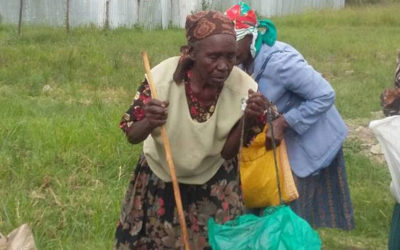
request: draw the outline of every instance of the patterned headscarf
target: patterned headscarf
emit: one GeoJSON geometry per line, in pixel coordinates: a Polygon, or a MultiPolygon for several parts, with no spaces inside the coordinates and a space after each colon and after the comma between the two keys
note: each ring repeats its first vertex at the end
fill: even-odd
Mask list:
{"type": "Polygon", "coordinates": [[[228,9],[225,13],[226,16],[235,23],[236,40],[238,41],[250,34],[253,36],[253,40],[250,49],[251,54],[254,58],[257,54],[263,43],[270,46],[274,45],[277,35],[276,27],[272,21],[267,19],[263,20],[258,20],[254,10],[251,9],[249,5],[243,2],[239,2],[239,4],[237,4],[228,9]]]}
{"type": "Polygon", "coordinates": [[[189,46],[195,42],[199,41],[212,35],[221,34],[226,34],[231,35],[234,39],[236,36],[236,34],[233,21],[228,18],[220,12],[212,11],[201,11],[191,15],[187,16],[185,25],[187,42],[188,45],[181,47],[181,57],[173,76],[174,81],[179,84],[183,79],[185,75],[187,70],[193,65],[193,61],[189,58],[189,46]]]}
{"type": "Polygon", "coordinates": [[[235,37],[236,35],[233,22],[228,18],[219,12],[213,11],[201,11],[192,15],[188,15],[186,19],[185,30],[186,28],[186,35],[188,43],[192,43],[193,42],[198,41],[212,35],[217,34],[227,34],[231,35],[235,37]]]}

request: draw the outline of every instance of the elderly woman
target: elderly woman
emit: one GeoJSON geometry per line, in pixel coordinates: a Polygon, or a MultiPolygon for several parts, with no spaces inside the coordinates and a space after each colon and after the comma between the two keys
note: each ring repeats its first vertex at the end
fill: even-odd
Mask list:
{"type": "Polygon", "coordinates": [[[262,95],[251,91],[256,89],[256,83],[246,73],[235,67],[236,55],[236,42],[233,22],[219,12],[207,11],[188,16],[186,22],[187,45],[182,48],[182,56],[167,59],[152,69],[153,77],[160,100],[152,99],[148,84],[145,80],[139,88],[133,103],[122,119],[120,126],[131,143],[135,144],[144,141],[143,154],[140,158],[128,188],[117,227],[115,249],[173,249],[182,247],[178,217],[175,207],[173,190],[161,140],[159,126],[165,125],[169,138],[181,193],[190,242],[192,249],[203,249],[209,247],[206,228],[208,218],[213,217],[217,222],[222,223],[242,214],[244,208],[238,182],[236,157],[239,148],[241,131],[241,119],[245,119],[249,124],[262,114],[267,104],[262,95]],[[241,100],[248,98],[245,113],[241,109],[241,100]]]}
{"type": "MultiPolygon", "coordinates": [[[[235,28],[238,46],[237,63],[244,69],[253,76],[259,88],[266,98],[274,103],[280,115],[272,123],[275,139],[285,138],[289,159],[299,193],[299,199],[291,204],[293,210],[308,221],[313,227],[335,227],[348,230],[354,227],[353,211],[346,177],[345,166],[342,150],[342,144],[347,134],[347,129],[340,115],[334,105],[335,93],[332,87],[321,75],[310,66],[299,52],[288,44],[276,41],[276,28],[270,20],[257,20],[255,13],[247,4],[242,2],[226,10],[226,15],[235,22],[235,28]]],[[[266,137],[272,137],[269,132],[266,137]]]]}

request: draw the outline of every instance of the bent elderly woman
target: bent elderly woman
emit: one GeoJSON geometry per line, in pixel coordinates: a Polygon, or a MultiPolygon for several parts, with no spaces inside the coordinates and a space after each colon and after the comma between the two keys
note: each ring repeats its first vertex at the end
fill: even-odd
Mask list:
{"type": "MultiPolygon", "coordinates": [[[[226,11],[226,15],[235,22],[235,28],[238,46],[237,62],[252,76],[258,84],[259,90],[269,100],[275,104],[279,115],[272,123],[275,139],[279,140],[285,138],[289,160],[292,169],[299,194],[299,199],[290,204],[294,211],[309,222],[314,227],[329,227],[349,230],[354,227],[354,217],[346,175],[345,163],[342,150],[342,145],[348,131],[334,104],[335,100],[335,94],[334,90],[327,80],[309,64],[299,52],[290,45],[276,40],[276,28],[270,20],[257,20],[255,12],[245,2],[241,2],[226,11]]],[[[271,133],[267,133],[267,137],[271,138],[271,133]]]]}
{"type": "Polygon", "coordinates": [[[182,56],[167,59],[152,69],[153,77],[160,100],[151,99],[150,89],[146,80],[142,83],[131,106],[123,118],[120,126],[126,134],[129,141],[134,144],[144,141],[143,151],[129,185],[123,205],[116,233],[115,249],[174,249],[182,247],[179,223],[175,207],[173,191],[158,127],[165,124],[169,139],[180,188],[189,237],[192,249],[203,249],[208,247],[206,224],[209,218],[213,217],[217,222],[222,223],[242,214],[244,209],[238,181],[237,170],[238,165],[236,156],[239,148],[241,131],[241,119],[246,119],[246,124],[256,119],[263,112],[267,104],[262,95],[251,91],[256,89],[256,84],[246,73],[235,67],[236,43],[233,22],[218,12],[208,11],[188,16],[186,22],[187,45],[182,48],[182,56]],[[241,101],[249,95],[245,112],[241,111],[241,101]]]}

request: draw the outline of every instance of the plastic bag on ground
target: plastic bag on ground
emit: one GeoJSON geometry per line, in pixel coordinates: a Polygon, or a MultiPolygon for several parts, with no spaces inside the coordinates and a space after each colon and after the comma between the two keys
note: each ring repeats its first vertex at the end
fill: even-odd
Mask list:
{"type": "Polygon", "coordinates": [[[259,217],[252,214],[246,214],[238,217],[224,224],[216,224],[212,217],[208,222],[208,230],[209,242],[213,250],[232,249],[243,250],[247,249],[258,250],[316,250],[321,249],[321,241],[318,235],[305,220],[297,215],[287,206],[278,206],[265,209],[263,216],[259,217]]]}

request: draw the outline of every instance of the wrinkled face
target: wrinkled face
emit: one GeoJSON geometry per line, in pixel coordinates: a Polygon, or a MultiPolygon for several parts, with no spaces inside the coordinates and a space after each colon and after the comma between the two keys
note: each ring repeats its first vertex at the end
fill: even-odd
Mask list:
{"type": "Polygon", "coordinates": [[[237,65],[242,64],[246,66],[250,64],[251,63],[253,58],[252,57],[250,52],[250,48],[252,41],[252,35],[247,35],[247,36],[237,42],[237,46],[236,63],[237,65]]]}
{"type": "Polygon", "coordinates": [[[216,34],[208,37],[197,42],[192,48],[190,53],[191,57],[194,62],[193,70],[195,70],[202,80],[208,84],[218,86],[222,86],[225,81],[228,77],[236,61],[236,42],[234,36],[225,34],[216,34]]]}

